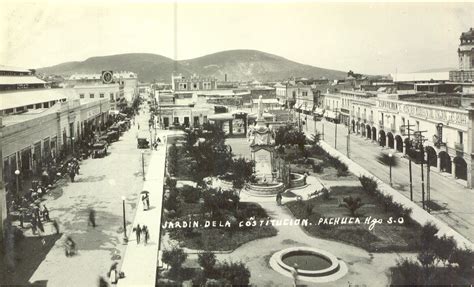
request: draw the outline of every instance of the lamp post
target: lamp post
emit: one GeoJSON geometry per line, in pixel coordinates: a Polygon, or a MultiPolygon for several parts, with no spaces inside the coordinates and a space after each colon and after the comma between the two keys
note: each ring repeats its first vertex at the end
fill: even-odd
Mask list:
{"type": "Polygon", "coordinates": [[[16,172],[14,172],[16,176],[16,192],[18,196],[19,194],[19,178],[20,172],[17,168],[17,170],[14,171],[16,172]]]}
{"type": "Polygon", "coordinates": [[[124,235],[123,239],[125,245],[126,244],[128,243],[127,231],[126,227],[126,223],[125,206],[125,197],[123,196],[120,198],[122,199],[123,215],[123,223],[124,235]]]}
{"type": "Polygon", "coordinates": [[[142,177],[144,181],[145,179],[144,164],[144,151],[141,152],[142,166],[142,177]]]}
{"type": "Polygon", "coordinates": [[[392,153],[390,153],[388,154],[389,158],[389,174],[390,182],[390,186],[392,186],[392,155],[393,157],[392,153]]]}

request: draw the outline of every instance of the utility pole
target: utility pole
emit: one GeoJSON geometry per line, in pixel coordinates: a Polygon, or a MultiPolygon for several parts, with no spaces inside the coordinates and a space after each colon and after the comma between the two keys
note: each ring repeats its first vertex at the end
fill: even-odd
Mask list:
{"type": "Polygon", "coordinates": [[[420,165],[421,167],[422,193],[422,205],[423,209],[426,209],[425,198],[424,174],[424,169],[423,165],[425,161],[424,150],[424,146],[423,144],[426,139],[422,134],[428,131],[416,131],[414,135],[415,135],[415,141],[417,149],[419,149],[421,161],[420,165]]]}
{"type": "Polygon", "coordinates": [[[350,125],[348,128],[347,141],[346,145],[347,149],[346,154],[347,152],[347,157],[350,158],[350,125]]]}
{"type": "MultiPolygon", "coordinates": [[[[409,164],[409,169],[410,193],[410,200],[413,201],[413,193],[412,174],[412,165],[411,158],[412,157],[408,156],[409,164]]],[[[412,128],[410,127],[414,125],[410,125],[410,121],[408,119],[407,124],[408,125],[404,125],[400,126],[403,127],[407,129],[408,133],[408,142],[411,142],[410,133],[411,129],[412,128]]],[[[405,148],[408,148],[407,143],[403,143],[405,144],[405,148]]]]}

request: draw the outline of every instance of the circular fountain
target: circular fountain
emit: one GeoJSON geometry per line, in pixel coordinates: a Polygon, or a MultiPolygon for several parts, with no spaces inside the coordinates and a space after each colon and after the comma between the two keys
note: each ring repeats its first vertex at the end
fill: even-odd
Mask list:
{"type": "Polygon", "coordinates": [[[340,260],[332,254],[326,251],[307,247],[294,247],[292,248],[288,248],[275,253],[270,260],[270,264],[272,268],[283,275],[291,277],[291,273],[294,269],[295,263],[298,266],[297,271],[301,280],[312,282],[328,282],[336,280],[344,276],[347,272],[347,267],[344,262],[340,260]]]}

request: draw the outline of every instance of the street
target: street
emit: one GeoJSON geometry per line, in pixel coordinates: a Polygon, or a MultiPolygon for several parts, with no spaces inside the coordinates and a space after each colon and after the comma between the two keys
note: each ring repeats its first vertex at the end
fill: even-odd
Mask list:
{"type": "MultiPolygon", "coordinates": [[[[430,174],[431,192],[431,200],[443,208],[438,211],[432,211],[431,213],[446,223],[455,230],[470,240],[474,242],[474,213],[472,210],[472,202],[474,202],[474,191],[465,187],[449,175],[437,173],[432,167],[430,174]]],[[[375,142],[356,134],[350,134],[349,155],[350,159],[354,161],[383,181],[389,184],[389,167],[377,161],[377,157],[382,152],[395,152],[386,148],[382,148],[375,142]]],[[[392,177],[393,187],[407,197],[410,197],[408,160],[403,158],[399,158],[399,163],[397,167],[392,167],[392,177]]],[[[412,164],[413,190],[413,199],[418,205],[422,206],[421,177],[420,165],[412,164]]],[[[316,123],[316,128],[321,134],[324,126],[324,141],[333,147],[335,143],[335,124],[324,120],[316,123]]],[[[348,130],[343,124],[337,124],[337,149],[347,156],[347,136],[348,130]]],[[[302,127],[303,131],[309,134],[314,134],[315,129],[313,120],[307,120],[308,125],[302,127]]],[[[424,165],[425,181],[426,184],[426,165],[424,165]]],[[[397,153],[398,158],[402,153],[397,153]]],[[[306,116],[302,115],[302,121],[306,116]]]]}
{"type": "MultiPolygon", "coordinates": [[[[125,197],[126,209],[127,230],[130,232],[136,209],[139,195],[143,185],[142,172],[142,160],[140,152],[136,146],[137,121],[143,127],[147,127],[148,115],[142,112],[136,119],[136,123],[122,136],[118,142],[112,143],[108,150],[109,154],[105,158],[88,159],[81,162],[80,173],[76,178],[76,182],[66,184],[57,198],[53,197],[44,202],[50,210],[51,219],[57,219],[62,236],[54,245],[29,280],[32,283],[36,282],[50,286],[97,286],[99,276],[105,276],[114,259],[119,260],[123,256],[126,245],[123,245],[123,230],[122,197],[125,197]],[[65,257],[64,244],[66,236],[71,236],[77,245],[78,254],[71,257],[65,257]],[[97,227],[88,226],[89,213],[91,209],[95,209],[97,227]]],[[[146,150],[144,156],[146,166],[150,151],[146,150]]]]}

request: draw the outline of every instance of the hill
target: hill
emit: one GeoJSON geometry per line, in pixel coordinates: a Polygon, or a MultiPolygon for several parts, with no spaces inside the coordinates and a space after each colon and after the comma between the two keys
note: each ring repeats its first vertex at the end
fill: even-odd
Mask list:
{"type": "Polygon", "coordinates": [[[225,73],[229,80],[233,81],[254,79],[262,81],[273,80],[283,80],[293,76],[297,77],[316,78],[324,77],[332,79],[346,77],[346,72],[327,69],[301,64],[275,55],[254,50],[231,50],[216,53],[192,59],[176,61],[166,57],[154,54],[138,53],[123,54],[97,57],[93,57],[81,62],[68,62],[53,66],[36,69],[42,73],[49,74],[70,75],[74,73],[97,73],[103,70],[130,71],[137,73],[141,82],[147,82],[155,80],[169,81],[172,73],[177,72],[186,75],[195,74],[203,76],[211,76],[223,81],[225,73]]]}

